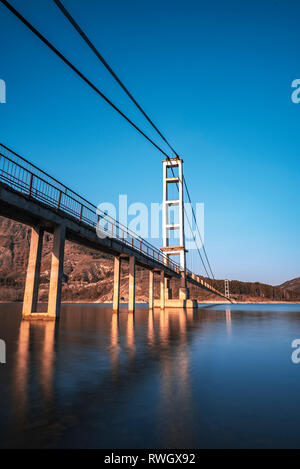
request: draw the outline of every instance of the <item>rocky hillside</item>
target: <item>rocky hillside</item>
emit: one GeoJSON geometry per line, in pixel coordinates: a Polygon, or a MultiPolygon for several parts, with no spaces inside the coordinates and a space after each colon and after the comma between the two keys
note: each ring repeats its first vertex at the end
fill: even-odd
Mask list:
{"type": "MultiPolygon", "coordinates": [[[[64,275],[62,297],[64,301],[112,301],[113,281],[113,258],[103,254],[72,243],[66,242],[64,266],[64,275]]],[[[0,217],[0,301],[22,301],[30,241],[30,229],[25,226],[0,217]]],[[[284,300],[291,301],[300,300],[300,292],[292,288],[283,288],[257,283],[249,283],[234,281],[229,283],[232,297],[239,301],[280,301],[284,300]]],[[[40,300],[47,301],[49,284],[52,238],[51,234],[44,234],[44,240],[41,271],[40,300]]],[[[137,278],[136,295],[139,302],[148,301],[148,272],[143,269],[137,268],[137,278]]],[[[199,288],[191,287],[191,296],[201,301],[212,301],[221,299],[199,288]]],[[[122,266],[121,285],[121,297],[126,301],[128,297],[128,265],[124,262],[122,266]]],[[[171,284],[173,297],[177,297],[179,288],[179,281],[173,280],[171,284]]],[[[224,283],[221,279],[213,282],[220,291],[224,291],[224,283]]],[[[155,285],[155,296],[159,298],[159,283],[157,278],[155,285]]]]}

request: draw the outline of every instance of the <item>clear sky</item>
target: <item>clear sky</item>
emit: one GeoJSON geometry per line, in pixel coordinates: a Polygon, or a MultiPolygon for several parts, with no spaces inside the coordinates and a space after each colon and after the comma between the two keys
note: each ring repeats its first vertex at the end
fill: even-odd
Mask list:
{"type": "MultiPolygon", "coordinates": [[[[105,57],[184,159],[184,168],[193,201],[205,202],[205,244],[216,277],[278,284],[300,275],[299,231],[300,227],[299,197],[300,173],[300,105],[291,102],[291,82],[300,76],[299,45],[300,2],[296,0],[211,1],[207,0],[64,0],[65,4],[105,57]]],[[[7,88],[7,104],[0,104],[1,141],[58,178],[96,204],[105,201],[116,203],[120,194],[128,194],[128,202],[160,202],[162,197],[162,174],[161,155],[91,90],[0,3],[0,39],[1,49],[0,78],[5,80],[7,88]]],[[[158,138],[60,12],[52,0],[11,0],[12,4],[44,34],[116,103],[158,142],[158,138]]]]}

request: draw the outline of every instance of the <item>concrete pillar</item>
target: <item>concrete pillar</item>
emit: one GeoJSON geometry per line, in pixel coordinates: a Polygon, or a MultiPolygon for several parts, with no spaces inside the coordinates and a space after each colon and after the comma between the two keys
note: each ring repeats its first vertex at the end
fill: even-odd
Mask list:
{"type": "Polygon", "coordinates": [[[151,311],[154,307],[154,273],[151,269],[149,272],[149,308],[151,311]]]}
{"type": "Polygon", "coordinates": [[[48,304],[48,315],[55,318],[59,317],[60,313],[61,294],[63,274],[64,251],[65,237],[65,225],[61,224],[55,228],[54,233],[51,266],[50,282],[48,304]]]}
{"type": "Polygon", "coordinates": [[[170,279],[165,277],[165,299],[167,300],[172,298],[172,294],[170,286],[171,286],[170,284],[171,280],[170,279]]]}
{"type": "Polygon", "coordinates": [[[129,291],[128,310],[130,312],[134,312],[135,306],[135,257],[130,255],[129,260],[129,291]]]}
{"type": "Polygon", "coordinates": [[[113,311],[115,312],[119,312],[120,291],[120,276],[121,264],[121,260],[119,257],[115,257],[114,262],[114,280],[113,301],[113,311]]]}
{"type": "Polygon", "coordinates": [[[41,260],[43,237],[44,231],[39,227],[31,229],[31,236],[29,257],[26,278],[24,297],[23,304],[22,315],[23,317],[31,314],[37,310],[38,294],[41,260]]]}
{"type": "Polygon", "coordinates": [[[189,290],[187,287],[186,275],[185,271],[182,271],[181,274],[181,282],[179,293],[179,298],[182,299],[189,299],[189,290]]]}
{"type": "Polygon", "coordinates": [[[165,307],[165,277],[164,272],[163,270],[160,274],[160,305],[161,309],[164,309],[165,307]]]}

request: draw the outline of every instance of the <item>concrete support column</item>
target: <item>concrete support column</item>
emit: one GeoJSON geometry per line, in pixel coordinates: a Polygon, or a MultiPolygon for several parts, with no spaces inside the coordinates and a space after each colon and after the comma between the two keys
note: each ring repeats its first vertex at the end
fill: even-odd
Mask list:
{"type": "Polygon", "coordinates": [[[128,310],[130,312],[134,312],[135,306],[135,257],[130,255],[129,260],[129,291],[128,310]]]}
{"type": "Polygon", "coordinates": [[[164,272],[163,270],[160,274],[160,305],[161,309],[164,309],[165,307],[165,277],[164,272]]]}
{"type": "Polygon", "coordinates": [[[172,292],[170,286],[170,282],[172,281],[168,278],[165,278],[165,299],[168,300],[172,298],[172,292]]]}
{"type": "Polygon", "coordinates": [[[151,311],[154,307],[154,273],[151,269],[149,272],[149,308],[151,311]]]}
{"type": "Polygon", "coordinates": [[[179,298],[182,299],[189,299],[189,290],[187,287],[186,275],[185,271],[182,271],[181,274],[181,283],[179,293],[179,298]]]}
{"type": "Polygon", "coordinates": [[[31,229],[31,236],[29,257],[26,278],[24,297],[23,304],[22,315],[23,317],[31,314],[37,310],[38,294],[41,260],[43,237],[44,231],[39,227],[31,229]]]}
{"type": "Polygon", "coordinates": [[[114,280],[113,301],[113,311],[115,312],[119,312],[120,292],[120,276],[121,264],[121,260],[119,257],[115,257],[114,260],[114,280]]]}
{"type": "Polygon", "coordinates": [[[60,312],[61,294],[63,274],[64,251],[65,239],[65,225],[61,224],[55,228],[54,233],[51,266],[50,282],[48,304],[48,315],[55,318],[59,318],[60,312]]]}

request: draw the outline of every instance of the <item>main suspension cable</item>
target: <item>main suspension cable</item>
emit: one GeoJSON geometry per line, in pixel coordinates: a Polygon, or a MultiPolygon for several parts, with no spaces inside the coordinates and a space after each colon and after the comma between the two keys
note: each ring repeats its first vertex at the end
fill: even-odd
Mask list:
{"type": "MultiPolygon", "coordinates": [[[[67,65],[117,112],[158,150],[170,161],[169,155],[161,148],[147,135],[107,97],[76,67],[51,43],[6,0],[0,0],[3,5],[5,6],[49,48],[67,65]]],[[[103,57],[64,6],[60,0],[53,0],[73,26],[89,46],[103,64],[122,88],[131,100],[137,107],[151,125],[176,156],[178,158],[180,157],[161,132],[153,122],[148,115],[139,104],[103,57]]],[[[185,178],[183,176],[183,182],[191,205],[192,213],[205,255],[206,260],[213,278],[214,277],[208,258],[202,239],[195,215],[185,178]]],[[[192,233],[197,249],[200,258],[206,273],[209,278],[209,275],[202,257],[190,222],[187,215],[185,208],[184,211],[192,233]]],[[[174,176],[174,172],[172,167],[171,169],[174,176]]]]}
{"type": "Polygon", "coordinates": [[[151,125],[176,156],[176,157],[180,157],[177,153],[167,140],[162,133],[158,128],[153,122],[148,115],[141,106],[136,100],[124,84],[111,67],[104,58],[103,56],[95,46],[90,40],[86,34],[72,16],[60,0],[53,0],[54,2],[72,25],[75,29],[106,68],[121,87],[130,99],[137,107],[151,125]]]}
{"type": "Polygon", "coordinates": [[[132,126],[143,136],[166,157],[169,158],[169,156],[149,137],[128,117],[108,98],[77,68],[49,41],[28,21],[6,0],[0,0],[3,5],[7,7],[17,18],[39,38],[49,48],[67,65],[100,96],[117,112],[132,126]]]}

